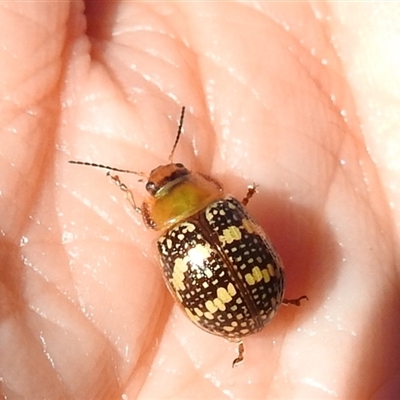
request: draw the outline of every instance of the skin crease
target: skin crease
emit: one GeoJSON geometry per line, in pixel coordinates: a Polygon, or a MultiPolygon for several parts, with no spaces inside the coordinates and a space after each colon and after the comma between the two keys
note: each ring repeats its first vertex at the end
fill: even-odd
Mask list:
{"type": "MultiPolygon", "coordinates": [[[[398,278],[399,172],[398,67],[397,59],[399,11],[394,4],[182,2],[178,3],[98,2],[58,2],[6,3],[0,6],[1,157],[0,200],[0,392],[6,399],[155,399],[159,398],[344,399],[394,399],[399,390],[398,278]],[[164,285],[152,247],[156,234],[145,229],[141,220],[103,170],[68,164],[67,160],[83,160],[146,172],[168,161],[182,105],[187,106],[183,134],[173,160],[219,179],[229,192],[242,199],[250,182],[261,186],[247,208],[268,233],[286,267],[288,299],[305,294],[311,299],[300,307],[283,307],[265,331],[245,339],[245,363],[232,370],[237,346],[199,330],[174,305],[164,285]]],[[[131,188],[139,204],[146,192],[136,175],[120,175],[131,188]]]]}

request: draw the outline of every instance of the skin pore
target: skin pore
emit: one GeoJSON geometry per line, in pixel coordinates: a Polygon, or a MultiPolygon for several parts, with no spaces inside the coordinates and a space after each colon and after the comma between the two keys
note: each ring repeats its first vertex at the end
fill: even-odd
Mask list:
{"type": "MultiPolygon", "coordinates": [[[[1,178],[0,192],[0,394],[5,398],[126,399],[191,398],[370,399],[397,398],[399,375],[398,316],[399,302],[399,131],[398,6],[389,3],[177,2],[73,2],[5,2],[0,7],[1,178]],[[182,106],[186,107],[184,130],[173,159],[194,171],[206,173],[222,182],[226,192],[243,199],[248,184],[257,183],[258,192],[246,207],[267,232],[285,264],[288,299],[306,295],[311,299],[300,307],[282,307],[273,321],[260,333],[245,339],[245,363],[232,370],[237,345],[199,330],[177,308],[164,285],[153,247],[156,234],[148,229],[103,170],[68,164],[68,160],[88,161],[146,173],[169,160],[182,106]]],[[[121,180],[131,188],[139,205],[145,196],[144,183],[137,176],[120,174],[121,180]]]]}

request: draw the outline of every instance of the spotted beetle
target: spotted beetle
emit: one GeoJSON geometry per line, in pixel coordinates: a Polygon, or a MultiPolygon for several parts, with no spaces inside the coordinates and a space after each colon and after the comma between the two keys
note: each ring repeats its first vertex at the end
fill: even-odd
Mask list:
{"type": "Polygon", "coordinates": [[[281,260],[264,231],[252,218],[244,207],[257,190],[255,185],[249,186],[245,197],[241,202],[231,196],[224,195],[222,184],[208,175],[191,171],[182,164],[173,162],[172,158],[182,132],[185,109],[183,106],[181,114],[177,135],[167,164],[159,166],[148,175],[98,164],[79,161],[68,161],[71,163],[108,169],[108,175],[126,195],[136,212],[141,214],[146,226],[161,233],[157,241],[157,249],[165,282],[176,302],[192,322],[205,331],[225,338],[238,344],[238,356],[233,360],[232,367],[244,360],[243,338],[260,331],[276,314],[281,304],[290,304],[298,306],[306,296],[290,300],[284,298],[285,279],[283,266],[281,260]],[[140,207],[135,203],[132,191],[121,181],[118,175],[112,175],[110,171],[136,174],[147,178],[146,189],[149,195],[140,207]]]}

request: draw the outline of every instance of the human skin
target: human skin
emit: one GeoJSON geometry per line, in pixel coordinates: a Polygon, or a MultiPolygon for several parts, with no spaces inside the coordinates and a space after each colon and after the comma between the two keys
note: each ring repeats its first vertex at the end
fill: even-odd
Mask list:
{"type": "MultiPolygon", "coordinates": [[[[400,9],[397,4],[359,3],[287,3],[179,2],[175,3],[97,2],[72,2],[1,2],[0,7],[1,178],[0,193],[0,393],[7,399],[151,399],[163,398],[340,399],[394,399],[399,391],[399,185],[399,37],[400,9]],[[222,181],[227,193],[243,198],[248,184],[256,182],[260,189],[247,208],[268,233],[286,267],[287,299],[306,294],[310,299],[300,307],[282,307],[273,321],[261,332],[245,339],[245,362],[232,370],[237,345],[197,329],[174,304],[162,280],[153,246],[157,234],[146,229],[142,221],[103,170],[68,164],[67,160],[82,160],[146,172],[168,161],[182,105],[187,107],[183,133],[173,160],[222,181]]],[[[137,175],[120,175],[140,203],[147,194],[137,175]]]]}

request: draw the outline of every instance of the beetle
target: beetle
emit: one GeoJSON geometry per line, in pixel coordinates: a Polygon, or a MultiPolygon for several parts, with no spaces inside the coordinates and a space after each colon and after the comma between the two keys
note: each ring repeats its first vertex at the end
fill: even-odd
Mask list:
{"type": "Polygon", "coordinates": [[[107,175],[123,191],[137,213],[141,214],[147,228],[161,232],[157,242],[157,250],[165,282],[176,302],[192,322],[205,331],[222,337],[238,344],[238,354],[231,366],[236,366],[244,360],[243,338],[260,331],[275,316],[281,304],[300,306],[302,299],[309,299],[304,295],[292,300],[284,298],[285,281],[283,264],[264,231],[253,219],[244,208],[256,191],[256,185],[250,185],[245,196],[241,202],[232,196],[225,195],[222,184],[210,176],[199,172],[192,172],[182,164],[173,162],[173,156],[182,132],[185,109],[183,106],[174,144],[167,163],[152,170],[150,175],[82,161],[68,161],[71,163],[108,169],[107,175]],[[113,175],[110,171],[136,174],[147,179],[146,190],[149,195],[140,207],[136,204],[133,193],[120,179],[118,175],[113,175]]]}

